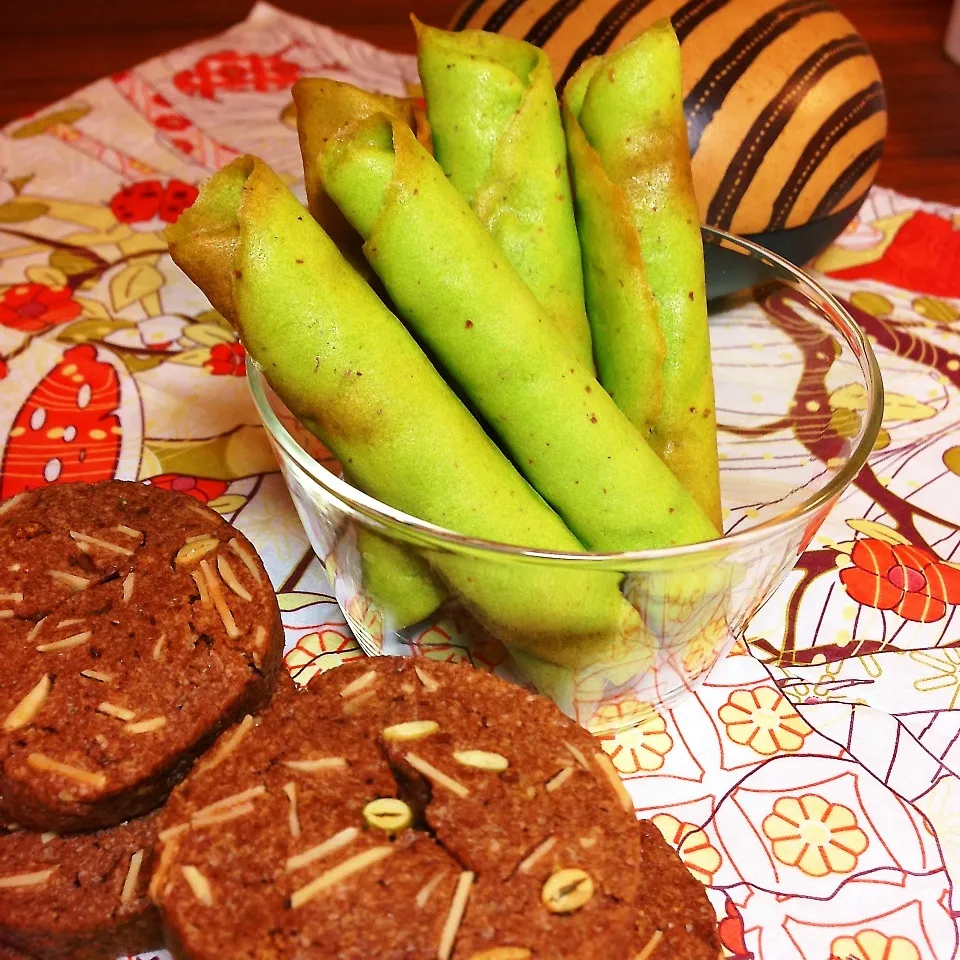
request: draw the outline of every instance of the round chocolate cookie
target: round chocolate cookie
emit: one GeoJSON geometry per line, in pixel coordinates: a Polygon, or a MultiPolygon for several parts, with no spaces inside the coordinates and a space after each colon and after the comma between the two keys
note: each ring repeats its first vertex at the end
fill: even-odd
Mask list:
{"type": "Polygon", "coordinates": [[[275,596],[266,573],[250,543],[216,513],[189,497],[141,484],[111,481],[93,485],[69,484],[21,494],[0,505],[0,654],[5,664],[5,680],[0,691],[0,810],[5,818],[34,829],[66,832],[110,826],[154,809],[225,726],[260,708],[273,692],[280,669],[283,637],[275,596]]]}
{"type": "Polygon", "coordinates": [[[640,880],[636,900],[636,935],[632,960],[717,960],[723,956],[716,917],[702,884],[692,876],[652,822],[640,820],[640,880]]]}
{"type": "Polygon", "coordinates": [[[628,960],[634,936],[640,841],[631,804],[615,772],[592,738],[544,699],[470,667],[382,657],[346,665],[319,677],[304,691],[279,695],[268,710],[225,733],[171,796],[161,818],[161,854],[151,891],[161,910],[168,945],[178,960],[334,960],[526,960],[628,960]]]}
{"type": "Polygon", "coordinates": [[[24,954],[39,960],[112,960],[119,954],[134,954],[160,947],[162,942],[158,913],[147,895],[157,828],[157,814],[153,814],[100,832],[63,837],[21,830],[0,834],[0,958],[17,958],[24,954]]]}
{"type": "Polygon", "coordinates": [[[0,943],[0,960],[33,960],[25,954],[13,948],[0,943]]]}

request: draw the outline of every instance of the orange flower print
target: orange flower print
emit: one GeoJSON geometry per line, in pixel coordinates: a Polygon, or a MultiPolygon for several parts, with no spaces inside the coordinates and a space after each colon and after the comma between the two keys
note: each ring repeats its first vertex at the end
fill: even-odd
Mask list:
{"type": "Polygon", "coordinates": [[[471,663],[470,653],[454,624],[444,621],[432,624],[417,635],[413,643],[423,656],[439,662],[460,663],[464,662],[471,663]]]}
{"type": "Polygon", "coordinates": [[[370,645],[378,650],[382,647],[383,639],[383,613],[374,603],[362,594],[356,593],[346,604],[345,613],[354,631],[358,634],[370,645]]]}
{"type": "MultiPolygon", "coordinates": [[[[601,744],[619,772],[624,775],[656,771],[663,767],[666,756],[673,747],[673,739],[667,731],[666,722],[662,716],[653,713],[631,729],[601,737],[601,744]]],[[[650,711],[650,706],[633,701],[626,701],[621,704],[608,704],[601,707],[596,714],[598,720],[616,723],[620,717],[640,716],[650,711]]]]}
{"type": "Polygon", "coordinates": [[[0,324],[12,329],[28,333],[42,332],[53,326],[74,319],[80,315],[83,307],[72,298],[72,292],[69,287],[54,288],[41,284],[29,282],[13,286],[0,293],[0,324]]]}
{"type": "Polygon", "coordinates": [[[775,802],[772,813],[763,820],[763,832],[771,842],[773,854],[777,860],[786,865],[797,867],[809,876],[820,877],[833,873],[847,875],[855,869],[860,855],[866,850],[869,842],[867,837],[859,827],[853,811],[843,805],[832,803],[814,793],[798,797],[781,797],[775,802]]]}
{"type": "Polygon", "coordinates": [[[123,431],[117,412],[121,394],[120,379],[114,367],[98,358],[98,350],[93,344],[81,344],[69,348],[33,389],[14,416],[0,469],[0,500],[26,490],[41,489],[51,483],[94,482],[114,477],[119,458],[123,431]]]}
{"type": "Polygon", "coordinates": [[[219,498],[226,492],[228,485],[225,481],[178,474],[169,473],[154,476],[144,481],[144,483],[185,494],[192,497],[205,505],[219,498]]]}
{"type": "Polygon", "coordinates": [[[318,631],[301,636],[295,647],[286,653],[284,660],[287,669],[294,681],[301,686],[306,686],[316,674],[355,660],[364,656],[355,639],[349,635],[345,628],[333,625],[325,625],[318,631]]]}
{"type": "Polygon", "coordinates": [[[710,885],[722,862],[722,855],[710,842],[703,830],[694,824],[683,822],[671,814],[661,813],[653,817],[651,821],[660,831],[666,841],[676,848],[682,861],[693,877],[705,885],[710,885]]]}
{"type": "Polygon", "coordinates": [[[919,622],[933,622],[945,616],[947,605],[960,604],[960,570],[946,564],[925,550],[905,544],[892,545],[876,539],[859,539],[850,554],[853,565],[841,570],[840,579],[851,598],[867,606],[882,610],[891,610],[907,620],[919,622]]]}
{"type": "Polygon", "coordinates": [[[830,960],[921,960],[920,951],[912,940],[901,936],[888,936],[875,930],[864,930],[852,937],[846,936],[837,938],[832,942],[830,960]]]}
{"type": "Polygon", "coordinates": [[[765,686],[750,690],[741,689],[733,691],[718,712],[719,718],[725,725],[727,736],[735,743],[749,747],[761,756],[769,756],[779,752],[795,752],[801,749],[805,739],[812,731],[810,727],[796,711],[792,703],[774,687],[765,686]]]}
{"type": "Polygon", "coordinates": [[[719,922],[718,927],[721,943],[726,951],[726,955],[734,960],[754,960],[754,954],[748,950],[746,942],[743,916],[734,902],[728,898],[725,903],[725,915],[719,922]]]}

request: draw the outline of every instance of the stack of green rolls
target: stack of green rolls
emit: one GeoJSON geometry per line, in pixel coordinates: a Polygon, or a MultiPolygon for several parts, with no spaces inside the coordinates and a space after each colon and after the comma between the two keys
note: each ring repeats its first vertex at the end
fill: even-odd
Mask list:
{"type": "MultiPolygon", "coordinates": [[[[610,56],[585,63],[558,104],[546,55],[527,43],[476,31],[451,33],[416,23],[426,117],[408,101],[371,93],[328,79],[301,80],[294,89],[309,213],[265,164],[250,156],[236,160],[204,184],[197,202],[168,231],[171,255],[231,323],[276,393],[298,419],[339,459],[349,482],[390,506],[470,537],[563,553],[637,551],[713,540],[720,532],[719,478],[702,256],[679,91],[680,69],[677,40],[665,20],[610,56]]],[[[637,613],[623,598],[618,573],[547,565],[498,563],[452,552],[419,552],[359,529],[363,587],[400,628],[428,616],[452,595],[524,660],[578,671],[644,640],[637,613]]]]}

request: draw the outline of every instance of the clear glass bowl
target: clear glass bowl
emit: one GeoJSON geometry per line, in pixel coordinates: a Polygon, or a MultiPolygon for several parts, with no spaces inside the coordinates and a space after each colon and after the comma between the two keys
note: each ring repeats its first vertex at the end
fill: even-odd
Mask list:
{"type": "Polygon", "coordinates": [[[248,376],[254,400],[274,447],[288,488],[315,551],[327,566],[339,604],[367,654],[469,657],[475,664],[536,687],[587,728],[598,733],[628,728],[675,702],[705,678],[794,565],[834,503],[865,462],[879,431],[883,400],[880,373],[869,341],[840,303],[804,272],[759,245],[704,227],[725,530],[723,539],[686,547],[617,554],[558,554],[464,537],[391,508],[349,485],[339,476],[337,464],[273,394],[256,365],[248,362],[248,376]],[[451,596],[432,616],[405,627],[388,605],[374,601],[365,587],[356,540],[371,531],[430,559],[452,554],[481,571],[534,564],[562,596],[572,573],[619,577],[625,601],[622,626],[587,667],[562,668],[508,648],[451,596]]]}

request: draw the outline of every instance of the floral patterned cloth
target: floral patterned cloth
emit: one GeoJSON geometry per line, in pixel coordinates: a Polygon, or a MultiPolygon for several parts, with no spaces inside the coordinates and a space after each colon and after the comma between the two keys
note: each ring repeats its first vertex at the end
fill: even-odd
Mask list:
{"type": "MultiPolygon", "coordinates": [[[[638,729],[602,741],[644,816],[652,819],[710,893],[728,954],[741,960],[948,960],[958,954],[960,843],[960,641],[953,631],[960,595],[957,409],[960,395],[960,211],[874,189],[855,222],[817,264],[833,291],[844,298],[877,347],[887,389],[883,431],[869,464],[821,529],[780,591],[755,617],[745,637],[693,697],[638,729]]],[[[242,151],[259,153],[303,195],[289,87],[302,74],[325,74],[400,95],[416,80],[413,58],[389,54],[261,4],[246,21],[219,37],[181,49],[99,82],[34,117],[10,124],[0,139],[0,497],[48,483],[118,477],[143,480],[193,495],[239,525],[260,549],[277,588],[288,636],[287,664],[299,681],[360,654],[294,513],[242,378],[244,353],[231,331],[166,256],[162,231],[195,198],[197,182],[242,151]]],[[[864,404],[856,390],[831,395],[831,419],[838,432],[864,404]]],[[[420,643],[429,657],[462,658],[469,654],[440,633],[420,643]]]]}

